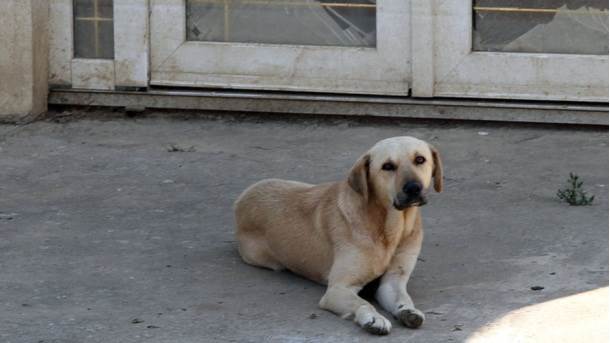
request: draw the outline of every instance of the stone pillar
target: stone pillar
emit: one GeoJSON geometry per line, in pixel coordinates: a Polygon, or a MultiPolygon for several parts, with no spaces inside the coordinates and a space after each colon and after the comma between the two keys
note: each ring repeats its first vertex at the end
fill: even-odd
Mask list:
{"type": "Polygon", "coordinates": [[[19,122],[26,121],[39,115],[47,110],[48,84],[48,30],[49,0],[0,0],[0,122],[19,122]]]}

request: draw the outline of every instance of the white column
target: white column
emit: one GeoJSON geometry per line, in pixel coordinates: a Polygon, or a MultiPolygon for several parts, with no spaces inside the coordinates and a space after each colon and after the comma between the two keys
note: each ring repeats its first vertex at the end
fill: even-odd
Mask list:
{"type": "Polygon", "coordinates": [[[0,5],[0,122],[19,122],[43,113],[47,110],[48,82],[48,26],[49,4],[48,0],[1,0],[0,5]]]}

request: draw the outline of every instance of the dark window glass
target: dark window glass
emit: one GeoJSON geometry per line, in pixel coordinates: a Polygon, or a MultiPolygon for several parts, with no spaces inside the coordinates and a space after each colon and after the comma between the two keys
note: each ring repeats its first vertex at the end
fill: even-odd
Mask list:
{"type": "Polygon", "coordinates": [[[113,0],[74,0],[74,54],[76,58],[107,59],[114,59],[114,33],[113,10],[113,0]]]}
{"type": "Polygon", "coordinates": [[[277,44],[376,47],[376,0],[187,0],[187,40],[195,41],[232,42],[277,44]]]}
{"type": "Polygon", "coordinates": [[[583,54],[608,54],[608,0],[474,0],[473,15],[473,49],[478,51],[583,54]]]}

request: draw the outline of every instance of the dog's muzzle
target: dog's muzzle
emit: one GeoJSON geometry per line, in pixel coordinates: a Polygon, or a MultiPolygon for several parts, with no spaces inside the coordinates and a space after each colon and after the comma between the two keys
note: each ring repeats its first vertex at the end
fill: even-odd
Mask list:
{"type": "Polygon", "coordinates": [[[393,206],[398,210],[403,210],[410,207],[418,206],[422,206],[427,203],[426,199],[422,193],[422,187],[421,183],[412,181],[406,183],[403,188],[402,192],[398,193],[393,202],[393,206]]]}
{"type": "Polygon", "coordinates": [[[424,206],[427,202],[426,198],[424,196],[420,196],[416,198],[412,199],[409,199],[401,201],[399,195],[396,199],[395,197],[393,204],[394,208],[401,211],[407,208],[424,206]]]}

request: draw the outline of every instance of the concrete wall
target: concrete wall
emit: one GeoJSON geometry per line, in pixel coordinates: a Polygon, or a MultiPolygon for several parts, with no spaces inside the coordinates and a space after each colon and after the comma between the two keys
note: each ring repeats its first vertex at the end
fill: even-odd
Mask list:
{"type": "Polygon", "coordinates": [[[43,113],[47,108],[48,84],[48,12],[49,5],[47,0],[0,0],[0,122],[19,122],[43,113]]]}

